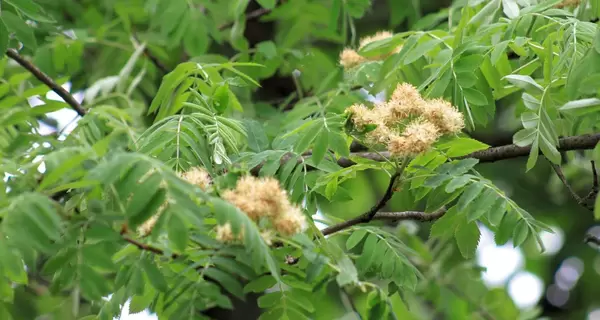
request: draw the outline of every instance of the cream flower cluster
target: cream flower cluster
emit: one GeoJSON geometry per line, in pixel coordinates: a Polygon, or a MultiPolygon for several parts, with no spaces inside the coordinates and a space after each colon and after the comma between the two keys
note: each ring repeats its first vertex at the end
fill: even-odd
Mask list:
{"type": "MultiPolygon", "coordinates": [[[[291,236],[303,231],[306,227],[306,220],[300,208],[294,205],[290,202],[286,191],[281,188],[278,180],[271,177],[267,177],[259,178],[251,176],[244,176],[239,179],[234,190],[226,190],[221,197],[231,203],[247,214],[250,219],[258,223],[265,219],[269,222],[271,226],[261,231],[264,240],[270,244],[274,231],[284,236],[291,236]]],[[[232,232],[231,224],[227,223],[216,227],[216,238],[223,242],[232,242],[243,238],[242,232],[236,237],[232,232]]]]}
{"type": "MultiPolygon", "coordinates": [[[[358,52],[350,48],[346,48],[341,52],[339,57],[340,63],[345,69],[350,69],[355,67],[367,61],[373,61],[382,60],[386,58],[392,54],[400,51],[402,46],[398,46],[400,47],[395,48],[391,53],[367,58],[362,56],[358,54],[358,52]]],[[[359,45],[359,50],[363,48],[370,43],[381,40],[386,39],[393,36],[392,32],[386,31],[380,31],[376,33],[376,34],[362,38],[359,45]]]]}
{"type": "Polygon", "coordinates": [[[360,130],[364,130],[371,126],[377,126],[366,134],[367,142],[373,144],[384,144],[393,157],[402,157],[413,156],[426,152],[441,135],[460,132],[464,126],[464,119],[462,114],[447,101],[440,99],[424,99],[415,87],[410,84],[404,83],[398,85],[394,91],[389,101],[377,104],[371,109],[361,104],[351,106],[347,110],[355,126],[360,130]],[[399,127],[403,127],[401,131],[399,127]]]}
{"type": "MultiPolygon", "coordinates": [[[[212,180],[208,172],[204,168],[200,167],[194,167],[187,171],[179,174],[179,176],[188,182],[201,188],[202,190],[207,191],[211,184],[212,184],[212,180]]],[[[164,204],[159,207],[158,212],[138,227],[137,231],[140,236],[144,237],[150,234],[162,212],[163,212],[167,205],[166,201],[164,204]]]]}

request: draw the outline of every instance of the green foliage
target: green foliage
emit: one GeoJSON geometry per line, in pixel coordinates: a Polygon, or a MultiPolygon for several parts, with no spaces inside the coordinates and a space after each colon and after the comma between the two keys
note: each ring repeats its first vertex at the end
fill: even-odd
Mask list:
{"type": "MultiPolygon", "coordinates": [[[[390,1],[373,6],[370,0],[226,1],[182,0],[72,1],[4,0],[0,16],[0,51],[9,53],[0,60],[0,170],[5,173],[0,185],[0,319],[114,319],[128,300],[131,314],[148,309],[162,319],[205,319],[253,298],[262,319],[335,319],[357,314],[366,319],[424,319],[434,317],[454,319],[527,319],[537,317],[537,310],[518,310],[504,288],[487,288],[480,279],[481,271],[474,260],[484,227],[494,233],[495,244],[544,250],[540,234],[553,230],[535,214],[535,207],[489,177],[484,164],[527,154],[527,161],[518,167],[528,175],[540,175],[546,158],[553,166],[590,159],[600,163],[600,144],[570,149],[559,138],[594,133],[600,128],[600,58],[599,1],[584,1],[569,8],[558,1],[455,1],[446,9],[431,1],[390,1]],[[358,135],[347,108],[356,104],[377,107],[370,94],[387,101],[399,83],[413,84],[424,98],[448,100],[464,116],[465,128],[461,133],[444,135],[425,152],[399,159],[358,135]],[[270,197],[288,197],[303,213],[307,227],[291,237],[267,233],[262,220],[253,218],[225,199],[243,175],[276,179],[283,191],[260,195],[262,206],[279,204],[270,197]],[[45,94],[68,82],[83,98],[83,114],[72,131],[55,117],[69,113],[80,104],[54,100],[45,94]],[[500,122],[509,128],[514,145],[495,149],[476,133],[497,130],[500,122]],[[391,216],[404,210],[425,229],[415,233],[375,214],[385,211],[391,216]],[[392,36],[358,46],[358,37],[372,35],[371,25],[396,31],[392,36]],[[339,58],[344,47],[355,49],[362,60],[353,68],[341,69],[339,58]],[[199,169],[211,183],[205,185],[183,174],[199,169]],[[387,26],[371,22],[383,13],[389,18],[387,26]],[[365,175],[386,176],[385,185],[375,178],[365,183],[365,175]],[[222,227],[228,226],[235,241],[226,241],[222,227]],[[37,98],[44,104],[32,107],[31,98],[37,98]],[[331,228],[320,230],[315,222],[323,222],[331,228]],[[595,148],[575,155],[566,151],[595,148]],[[346,225],[334,226],[343,216],[346,225]],[[373,199],[365,191],[377,190],[373,199]]],[[[600,220],[600,197],[595,191],[576,199],[600,220]]],[[[373,132],[378,126],[370,124],[363,130],[373,132]]]]}

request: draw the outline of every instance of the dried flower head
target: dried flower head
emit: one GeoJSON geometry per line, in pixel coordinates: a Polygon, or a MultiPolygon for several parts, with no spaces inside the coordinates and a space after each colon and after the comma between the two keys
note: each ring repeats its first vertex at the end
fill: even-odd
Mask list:
{"type": "Polygon", "coordinates": [[[263,230],[262,230],[260,234],[262,239],[264,240],[266,244],[270,246],[272,244],[274,235],[272,231],[267,229],[263,230]]]}
{"type": "Polygon", "coordinates": [[[161,214],[162,214],[167,207],[168,203],[166,200],[158,209],[156,214],[155,214],[143,223],[137,228],[137,231],[140,236],[141,237],[145,237],[149,235],[152,231],[161,214]]]}
{"type": "Polygon", "coordinates": [[[290,209],[285,212],[281,215],[277,217],[273,222],[275,229],[281,234],[285,236],[290,236],[300,232],[304,230],[306,226],[306,218],[298,207],[290,207],[290,209]]]}
{"type": "Polygon", "coordinates": [[[356,104],[347,108],[345,112],[349,113],[351,118],[353,122],[359,129],[363,129],[366,126],[372,124],[376,124],[378,115],[372,110],[368,108],[362,104],[356,104]]]}
{"type": "Polygon", "coordinates": [[[252,220],[257,221],[262,217],[273,217],[278,215],[289,207],[289,201],[287,197],[287,193],[281,189],[278,179],[270,177],[258,178],[251,176],[245,176],[239,179],[234,190],[228,190],[223,193],[223,198],[236,206],[248,215],[252,220]]]}
{"type": "Polygon", "coordinates": [[[205,169],[201,167],[195,167],[181,174],[181,177],[190,183],[197,186],[206,191],[209,186],[211,185],[212,181],[211,177],[205,169]]]}
{"type": "Polygon", "coordinates": [[[339,61],[340,59],[340,65],[342,65],[344,69],[350,69],[355,67],[366,61],[366,59],[358,54],[355,50],[349,48],[345,48],[340,54],[339,61]]]}
{"type": "Polygon", "coordinates": [[[465,125],[463,116],[461,112],[447,101],[440,99],[435,99],[431,100],[428,100],[424,106],[423,111],[423,116],[437,127],[442,134],[458,133],[463,129],[465,125]]]}
{"type": "Polygon", "coordinates": [[[425,102],[419,93],[416,87],[408,83],[404,83],[397,86],[393,92],[390,100],[387,104],[387,113],[384,121],[388,124],[398,123],[399,121],[407,118],[412,115],[420,115],[424,112],[423,107],[425,102]]]}
{"type": "Polygon", "coordinates": [[[408,124],[400,136],[395,136],[391,138],[389,143],[388,148],[392,156],[397,157],[413,156],[427,151],[431,146],[439,137],[440,133],[437,127],[429,121],[419,118],[408,124]]]}
{"type": "Polygon", "coordinates": [[[362,130],[369,125],[377,125],[365,134],[367,143],[378,144],[385,144],[392,155],[397,157],[404,156],[412,156],[427,151],[431,146],[441,135],[446,134],[459,133],[464,127],[464,116],[448,102],[442,99],[425,100],[413,85],[406,83],[402,83],[395,88],[388,102],[378,103],[372,110],[361,104],[351,106],[346,110],[357,129],[362,130]],[[401,124],[408,122],[403,131],[398,130],[401,124]]]}
{"type": "Polygon", "coordinates": [[[392,32],[386,31],[380,31],[372,35],[361,38],[359,46],[359,49],[362,48],[368,44],[377,41],[385,39],[393,36],[392,32]]]}
{"type": "Polygon", "coordinates": [[[217,225],[215,229],[216,235],[216,239],[221,242],[226,243],[230,243],[235,241],[241,238],[243,234],[241,231],[237,238],[233,233],[232,228],[230,223],[227,223],[223,225],[217,225]]]}
{"type": "Polygon", "coordinates": [[[573,7],[577,6],[582,2],[579,0],[563,0],[563,1],[555,5],[554,7],[560,9],[566,7],[573,7]]]}

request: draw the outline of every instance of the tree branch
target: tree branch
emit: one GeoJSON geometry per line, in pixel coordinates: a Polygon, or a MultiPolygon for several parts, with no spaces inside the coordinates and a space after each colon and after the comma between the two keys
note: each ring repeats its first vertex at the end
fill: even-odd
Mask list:
{"type": "MultiPolygon", "coordinates": [[[[411,220],[424,222],[433,221],[439,219],[446,213],[446,209],[443,208],[431,213],[416,211],[392,212],[377,212],[371,220],[393,221],[393,222],[405,220],[411,220]]],[[[325,235],[329,235],[355,225],[364,223],[369,221],[363,221],[363,215],[357,217],[326,228],[321,231],[325,235]]]]}
{"type": "Polygon", "coordinates": [[[551,165],[557,175],[574,199],[580,204],[582,204],[582,199],[573,189],[567,180],[560,166],[557,165],[553,163],[551,163],[551,165]]]}
{"type": "MultiPolygon", "coordinates": [[[[472,158],[479,159],[480,163],[492,162],[526,156],[531,152],[531,146],[521,147],[513,144],[490,148],[483,150],[474,152],[464,156],[453,158],[454,159],[461,159],[472,158]]],[[[584,150],[589,149],[593,149],[600,140],[600,133],[595,133],[576,136],[570,136],[559,139],[558,151],[584,150]]],[[[380,152],[380,154],[368,152],[357,152],[350,154],[353,156],[378,161],[383,161],[390,156],[389,152],[380,152]]],[[[348,158],[340,158],[337,163],[343,167],[348,167],[356,164],[348,158]]]]}
{"type": "Polygon", "coordinates": [[[423,222],[427,222],[436,220],[440,218],[447,212],[445,208],[442,208],[434,212],[429,213],[418,211],[391,212],[379,212],[374,216],[373,220],[381,220],[390,221],[394,222],[404,220],[411,220],[423,222]]]}
{"type": "Polygon", "coordinates": [[[349,227],[356,224],[365,223],[371,221],[380,209],[384,207],[386,203],[390,200],[393,194],[394,190],[394,186],[396,181],[400,176],[402,172],[396,172],[391,176],[390,181],[386,190],[384,194],[380,200],[368,211],[355,218],[346,221],[336,225],[331,226],[322,230],[323,234],[327,235],[349,227]]]}
{"type": "Polygon", "coordinates": [[[84,116],[86,112],[73,96],[67,91],[59,85],[51,78],[43,72],[36,66],[26,59],[19,54],[15,49],[9,48],[6,52],[7,56],[14,60],[20,65],[27,70],[48,87],[57,94],[78,113],[79,116],[84,116]]]}
{"type": "Polygon", "coordinates": [[[586,243],[591,243],[600,246],[600,238],[590,234],[587,234],[584,239],[585,244],[586,243]]]}
{"type": "MultiPolygon", "coordinates": [[[[124,235],[122,235],[123,240],[135,246],[139,249],[143,251],[147,251],[160,255],[165,255],[164,250],[143,243],[131,238],[124,235]]],[[[175,253],[174,253],[169,256],[173,259],[179,258],[179,254],[175,253]]]]}
{"type": "MultiPolygon", "coordinates": [[[[248,12],[245,16],[245,20],[248,21],[259,18],[271,12],[271,10],[263,8],[261,8],[248,12]]],[[[235,22],[228,22],[217,27],[221,31],[228,28],[229,27],[233,26],[235,22]]]]}

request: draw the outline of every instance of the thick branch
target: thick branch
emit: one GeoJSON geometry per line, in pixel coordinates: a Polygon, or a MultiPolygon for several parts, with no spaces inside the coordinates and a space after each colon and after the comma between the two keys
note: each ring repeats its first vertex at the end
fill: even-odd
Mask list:
{"type": "MultiPolygon", "coordinates": [[[[440,218],[446,213],[446,209],[443,208],[431,213],[416,211],[392,212],[377,212],[371,220],[376,220],[393,221],[393,222],[405,220],[412,220],[424,222],[436,220],[440,218]]],[[[321,230],[324,235],[329,235],[355,225],[365,223],[363,216],[361,216],[351,219],[321,230]]]]}
{"type": "Polygon", "coordinates": [[[8,57],[14,60],[20,65],[27,70],[57,94],[81,116],[85,116],[86,112],[72,95],[59,85],[51,78],[43,72],[37,67],[19,54],[15,49],[9,48],[6,53],[8,57]]]}
{"type": "MultiPolygon", "coordinates": [[[[531,146],[521,147],[512,144],[503,146],[489,148],[484,150],[474,152],[467,155],[455,158],[453,159],[459,159],[474,158],[479,159],[480,163],[491,162],[526,156],[531,152],[531,146]]],[[[572,136],[559,139],[559,145],[558,150],[563,151],[580,150],[593,149],[600,140],[600,133],[596,133],[577,136],[572,136]]],[[[352,156],[378,161],[384,161],[390,156],[389,152],[380,152],[380,154],[367,152],[352,153],[352,156]]],[[[340,158],[337,163],[343,167],[348,167],[355,164],[352,160],[345,158],[340,158]]]]}

